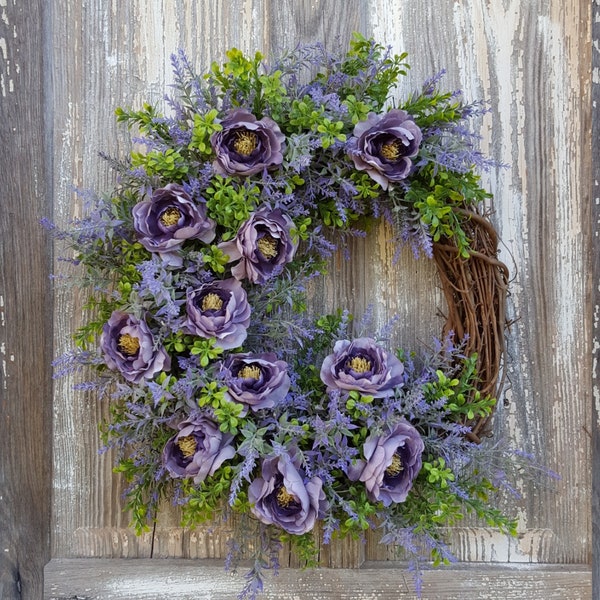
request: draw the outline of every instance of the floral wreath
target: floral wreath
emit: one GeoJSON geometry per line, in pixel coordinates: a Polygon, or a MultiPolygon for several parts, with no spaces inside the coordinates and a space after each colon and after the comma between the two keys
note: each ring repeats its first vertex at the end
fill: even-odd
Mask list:
{"type": "Polygon", "coordinates": [[[232,534],[230,565],[244,558],[255,559],[241,595],[253,597],[262,587],[263,570],[277,565],[277,549],[288,542],[306,565],[315,565],[318,542],[379,529],[382,543],[393,545],[415,566],[430,558],[436,564],[452,560],[441,530],[471,513],[503,532],[516,534],[516,522],[496,508],[491,498],[510,484],[521,455],[502,444],[482,443],[501,383],[508,270],[497,258],[498,238],[483,205],[490,198],[475,171],[495,165],[480,153],[467,123],[486,112],[481,103],[465,103],[459,93],[439,91],[439,74],[401,102],[392,101],[397,85],[407,68],[406,54],[394,55],[382,46],[355,33],[347,52],[334,56],[318,45],[299,47],[268,65],[259,52],[250,59],[234,48],[223,66],[213,64],[206,74],[198,76],[182,52],[173,57],[176,93],[166,99],[174,116],[165,116],[147,103],[139,110],[117,109],[117,119],[138,132],[137,148],[124,162],[106,157],[119,174],[118,187],[106,198],[94,198],[87,217],[58,235],[74,247],[90,288],[90,321],[75,334],[77,350],[56,361],[59,375],[84,365],[94,367],[96,379],[77,385],[110,399],[111,417],[102,429],[106,448],[116,449],[117,467],[129,483],[125,495],[135,529],[141,533],[155,521],[161,497],[181,505],[183,525],[193,526],[237,513],[244,526],[232,534]],[[327,258],[370,220],[382,218],[393,224],[394,243],[435,261],[448,306],[445,328],[432,351],[409,352],[388,346],[389,331],[371,331],[368,315],[357,324],[346,311],[314,316],[307,309],[307,285],[324,271],[327,258]]]}

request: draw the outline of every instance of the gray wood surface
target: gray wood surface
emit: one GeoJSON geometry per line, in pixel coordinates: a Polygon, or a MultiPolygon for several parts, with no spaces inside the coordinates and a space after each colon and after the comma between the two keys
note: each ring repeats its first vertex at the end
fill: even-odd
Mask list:
{"type": "Polygon", "coordinates": [[[1,193],[0,206],[0,599],[41,598],[43,590],[42,568],[50,557],[49,539],[50,523],[52,404],[50,366],[52,355],[52,299],[49,281],[51,243],[39,224],[39,218],[48,215],[51,156],[47,149],[44,118],[49,80],[44,48],[43,1],[32,0],[25,9],[12,3],[0,2],[0,186],[1,193]]]}
{"type": "MultiPolygon", "coordinates": [[[[138,106],[145,100],[159,103],[170,81],[169,54],[182,46],[200,71],[234,45],[249,53],[259,49],[267,53],[302,42],[320,40],[331,46],[346,43],[353,29],[408,52],[412,67],[403,92],[417,86],[427,77],[446,67],[445,85],[462,89],[469,99],[488,98],[491,111],[481,122],[482,148],[511,169],[498,169],[486,176],[486,184],[494,194],[495,223],[504,242],[503,255],[513,274],[506,370],[509,386],[495,418],[495,437],[506,437],[563,476],[559,482],[524,481],[522,500],[506,499],[506,508],[519,517],[521,537],[512,542],[472,523],[453,533],[453,546],[461,561],[539,562],[589,565],[591,549],[591,385],[592,315],[590,309],[592,237],[590,230],[591,204],[590,111],[591,15],[587,1],[541,0],[461,0],[433,3],[398,0],[363,0],[187,2],[164,0],[124,2],[55,0],[52,13],[52,73],[55,83],[51,103],[54,217],[61,224],[78,214],[82,206],[72,187],[109,190],[114,178],[97,155],[98,150],[122,157],[129,147],[128,133],[114,125],[113,110],[117,105],[138,106]]],[[[180,530],[176,511],[165,505],[155,536],[136,537],[127,529],[128,517],[120,512],[122,482],[111,473],[111,456],[98,456],[97,424],[107,410],[94,397],[72,391],[72,377],[56,383],[54,401],[52,557],[148,557],[153,543],[157,556],[211,558],[224,556],[224,535],[180,530]]],[[[330,277],[317,285],[315,310],[344,305],[358,313],[374,300],[379,323],[398,313],[403,324],[397,341],[413,347],[439,331],[444,308],[431,264],[413,260],[407,251],[398,265],[392,265],[383,226],[364,243],[354,245],[351,263],[339,257],[332,265],[330,277]]],[[[77,289],[59,285],[55,292],[55,353],[67,350],[69,333],[82,322],[81,299],[77,289]]],[[[365,546],[342,545],[332,548],[325,564],[332,566],[358,566],[364,560],[386,560],[389,554],[372,540],[365,546]]],[[[461,580],[467,591],[482,574],[475,565],[461,580]]],[[[56,263],[55,270],[66,274],[67,266],[56,263]]]]}
{"type": "MultiPolygon", "coordinates": [[[[122,598],[130,600],[235,600],[242,584],[242,575],[224,575],[222,566],[209,561],[162,560],[57,559],[51,562],[46,569],[47,590],[45,600],[109,600],[122,598]]],[[[455,567],[425,572],[421,600],[496,600],[590,600],[591,586],[589,572],[575,566],[537,566],[505,567],[485,564],[477,568],[478,577],[473,577],[470,569],[455,567]]],[[[339,600],[416,600],[409,574],[375,563],[360,569],[283,570],[277,577],[269,576],[265,583],[264,600],[322,600],[326,598],[339,600]]]]}
{"type": "Polygon", "coordinates": [[[592,7],[592,67],[593,71],[592,88],[592,137],[591,141],[592,171],[592,216],[591,223],[593,244],[592,261],[592,279],[593,335],[595,342],[593,348],[593,400],[592,427],[593,449],[592,469],[593,475],[592,504],[592,555],[594,559],[592,566],[593,598],[600,598],[600,467],[600,398],[600,372],[599,368],[600,334],[600,0],[594,0],[592,7]]]}

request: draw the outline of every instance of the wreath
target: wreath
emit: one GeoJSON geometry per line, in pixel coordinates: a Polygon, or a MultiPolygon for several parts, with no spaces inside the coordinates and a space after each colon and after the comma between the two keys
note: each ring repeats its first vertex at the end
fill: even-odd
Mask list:
{"type": "Polygon", "coordinates": [[[227,52],[227,61],[198,76],[183,52],[173,56],[174,94],[165,99],[173,114],[166,116],[147,103],[139,110],[116,109],[117,119],[134,131],[135,150],[123,161],[104,156],[118,173],[118,184],[110,195],[92,200],[86,216],[58,235],[73,248],[89,289],[89,320],[75,335],[75,351],[56,361],[58,375],[92,364],[95,379],[76,385],[110,401],[110,419],[101,427],[106,449],[116,450],[116,470],[126,477],[125,506],[138,533],[155,523],[159,501],[165,497],[181,507],[183,525],[191,527],[236,513],[242,526],[233,534],[228,564],[254,559],[241,596],[253,596],[261,589],[264,569],[277,566],[278,548],[287,542],[307,566],[316,564],[318,542],[379,529],[382,543],[394,546],[415,566],[428,559],[441,564],[453,559],[442,534],[469,512],[505,533],[516,534],[516,522],[493,505],[494,494],[510,487],[519,454],[499,443],[483,443],[501,384],[508,270],[498,258],[498,238],[485,207],[491,196],[481,185],[478,171],[495,165],[480,153],[468,124],[486,111],[482,102],[466,103],[459,93],[440,91],[441,73],[400,101],[398,86],[407,69],[406,54],[395,55],[380,44],[355,34],[346,53],[331,54],[320,45],[302,46],[267,64],[260,52],[249,58],[235,48],[227,52]],[[435,261],[447,304],[447,324],[432,349],[413,351],[390,347],[390,328],[375,332],[368,316],[355,320],[344,309],[328,315],[311,315],[308,291],[314,278],[323,275],[331,255],[378,218],[391,223],[397,250],[408,244],[416,255],[435,261]]]}

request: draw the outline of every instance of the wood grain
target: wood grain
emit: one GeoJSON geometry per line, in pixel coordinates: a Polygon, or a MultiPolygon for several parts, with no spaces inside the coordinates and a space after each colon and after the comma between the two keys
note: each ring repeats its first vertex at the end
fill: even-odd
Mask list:
{"type": "Polygon", "coordinates": [[[590,426],[593,446],[592,471],[593,486],[592,493],[592,556],[594,557],[592,566],[593,598],[600,597],[600,470],[598,466],[600,462],[600,342],[600,0],[595,0],[592,4],[592,127],[591,147],[592,167],[592,217],[591,221],[592,237],[592,263],[591,308],[593,312],[593,359],[592,363],[593,391],[593,408],[590,426]]]}
{"type": "MultiPolygon", "coordinates": [[[[488,98],[491,111],[480,121],[481,149],[511,168],[496,168],[485,175],[485,183],[494,194],[495,223],[504,241],[503,257],[513,272],[506,371],[510,383],[494,421],[496,438],[506,438],[563,476],[557,484],[522,481],[523,499],[505,498],[506,509],[520,518],[520,539],[510,543],[471,522],[453,534],[455,552],[465,561],[589,563],[591,546],[591,440],[585,429],[591,418],[591,316],[589,302],[591,285],[590,180],[590,16],[587,2],[457,0],[451,3],[417,3],[404,0],[313,0],[270,2],[264,0],[188,3],[172,0],[156,0],[151,11],[139,0],[128,3],[58,0],[54,3],[53,36],[54,91],[53,140],[55,219],[62,224],[81,211],[81,199],[73,193],[72,186],[103,191],[111,188],[114,177],[96,154],[99,149],[121,157],[130,147],[126,132],[116,127],[112,114],[116,105],[139,106],[145,99],[159,104],[170,80],[169,54],[182,46],[201,71],[213,60],[222,60],[228,47],[269,52],[301,42],[320,41],[344,46],[354,29],[410,53],[412,68],[400,93],[416,88],[427,77],[446,67],[445,86],[462,89],[468,99],[488,98]]],[[[53,556],[150,557],[152,536],[137,538],[127,528],[127,516],[120,512],[122,484],[111,472],[111,456],[98,456],[97,423],[107,411],[94,397],[72,392],[72,377],[56,384],[54,428],[53,556]]],[[[330,275],[315,286],[315,311],[344,305],[359,315],[372,303],[378,327],[397,313],[400,318],[395,340],[411,348],[427,342],[440,330],[444,308],[432,264],[414,260],[408,252],[394,265],[386,227],[381,225],[365,242],[352,242],[350,262],[341,254],[331,262],[330,275]]],[[[203,535],[180,530],[177,512],[165,506],[153,542],[158,556],[223,557],[224,539],[220,530],[203,535]]],[[[68,349],[68,334],[83,321],[78,290],[66,287],[55,290],[56,354],[68,349]]],[[[388,560],[391,555],[372,538],[363,549],[345,546],[332,549],[331,565],[357,565],[364,560],[388,560]]],[[[478,568],[464,582],[478,579],[478,568]]],[[[56,264],[57,272],[66,273],[65,265],[56,264]]]]}
{"type": "MultiPolygon", "coordinates": [[[[44,600],[109,600],[113,599],[146,600],[235,600],[243,582],[240,575],[224,575],[222,566],[210,561],[152,560],[119,561],[110,560],[55,559],[46,568],[47,589],[44,600]]],[[[561,567],[495,567],[483,564],[478,570],[479,578],[473,579],[466,568],[447,568],[425,572],[421,600],[464,600],[491,599],[502,598],[508,600],[586,600],[590,598],[591,585],[589,569],[577,566],[561,567]]],[[[374,568],[381,566],[374,563],[363,569],[282,570],[277,577],[268,576],[261,599],[267,600],[321,600],[328,598],[339,600],[417,600],[410,574],[404,569],[374,568]]]]}
{"type": "Polygon", "coordinates": [[[0,2],[0,141],[2,149],[0,224],[0,599],[42,598],[43,589],[42,569],[49,558],[51,467],[52,399],[50,374],[52,325],[52,300],[48,278],[51,243],[39,223],[40,217],[48,215],[48,181],[52,160],[48,153],[44,119],[49,81],[47,74],[43,2],[34,0],[28,4],[27,11],[13,2],[0,2]]]}

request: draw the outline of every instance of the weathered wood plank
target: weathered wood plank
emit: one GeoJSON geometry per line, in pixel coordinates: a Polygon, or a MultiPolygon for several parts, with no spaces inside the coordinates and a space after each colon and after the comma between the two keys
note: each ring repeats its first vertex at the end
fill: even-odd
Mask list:
{"type": "MultiPolygon", "coordinates": [[[[590,440],[584,425],[590,422],[589,357],[591,345],[588,297],[590,283],[589,192],[588,130],[590,122],[589,99],[589,4],[585,2],[501,2],[467,1],[438,5],[380,0],[372,11],[375,36],[409,52],[411,85],[417,85],[427,74],[447,68],[446,84],[463,90],[466,97],[490,100],[490,112],[482,122],[482,149],[510,168],[494,170],[485,177],[486,185],[494,194],[495,223],[504,243],[502,256],[513,272],[508,317],[514,321],[508,336],[507,365],[508,389],[495,417],[495,436],[511,438],[517,446],[534,452],[542,462],[562,474],[559,484],[545,487],[537,482],[524,482],[522,501],[507,500],[507,507],[519,515],[522,526],[553,531],[556,537],[541,560],[586,562],[589,558],[590,522],[590,440]]],[[[370,545],[366,557],[378,558],[380,549],[370,545]]]]}
{"type": "Polygon", "coordinates": [[[592,493],[592,566],[593,598],[600,597],[600,471],[597,467],[600,463],[600,331],[600,0],[595,0],[592,4],[592,127],[591,147],[592,167],[592,217],[591,221],[592,233],[592,300],[591,305],[593,309],[593,365],[592,369],[593,385],[593,411],[590,425],[593,441],[593,452],[592,465],[596,466],[592,471],[593,486],[592,493]]]}
{"type": "MultiPolygon", "coordinates": [[[[208,561],[158,560],[113,561],[109,560],[54,559],[46,568],[46,585],[45,600],[65,600],[75,598],[79,600],[107,600],[119,598],[135,600],[217,600],[235,599],[243,582],[241,575],[223,575],[222,567],[208,561]]],[[[422,600],[450,600],[502,598],[509,600],[590,600],[591,580],[589,568],[573,565],[566,567],[493,567],[481,565],[478,578],[470,578],[465,568],[448,568],[425,572],[423,587],[422,600]]],[[[262,597],[266,600],[342,600],[346,599],[361,600],[376,598],[383,600],[416,600],[411,574],[404,569],[374,568],[374,564],[364,569],[283,570],[277,577],[269,576],[262,597]]]]}
{"type": "Polygon", "coordinates": [[[2,148],[0,228],[0,597],[4,600],[42,598],[43,588],[42,570],[49,558],[51,467],[52,400],[50,371],[52,326],[52,302],[48,277],[51,243],[39,224],[39,219],[48,214],[48,180],[51,168],[44,121],[49,80],[48,75],[44,2],[33,0],[26,9],[18,2],[0,2],[0,144],[2,148]]]}
{"type": "MultiPolygon", "coordinates": [[[[523,539],[530,540],[529,551],[519,551],[531,561],[586,563],[590,553],[590,443],[581,425],[590,420],[590,317],[586,305],[590,283],[589,188],[589,153],[584,152],[589,122],[589,10],[584,0],[565,5],[559,0],[529,2],[465,0],[437,5],[394,0],[294,2],[271,3],[257,0],[217,3],[155,2],[150,13],[142,2],[118,3],[59,1],[54,3],[55,78],[62,83],[55,91],[54,139],[56,219],[63,223],[80,209],[70,186],[107,190],[113,182],[107,168],[94,154],[100,149],[121,156],[128,148],[127,134],[116,128],[111,114],[116,105],[139,105],[144,99],[159,102],[170,78],[168,55],[182,46],[201,70],[213,60],[221,60],[227,47],[268,51],[302,41],[346,42],[353,28],[409,53],[413,68],[405,86],[408,91],[445,66],[448,70],[446,85],[463,89],[468,98],[489,98],[492,112],[482,120],[482,149],[513,168],[493,170],[485,180],[495,194],[496,222],[506,245],[505,257],[515,273],[510,317],[518,319],[511,329],[507,362],[510,387],[496,418],[496,435],[510,438],[564,476],[553,489],[535,482],[524,484],[524,501],[507,500],[507,506],[520,516],[523,539]]],[[[127,518],[119,513],[121,482],[110,473],[110,456],[98,458],[96,424],[106,410],[93,398],[71,392],[72,379],[58,382],[55,400],[54,556],[150,556],[151,538],[124,534],[127,518]]],[[[443,311],[432,265],[404,256],[399,265],[392,265],[387,231],[382,227],[364,244],[355,242],[350,263],[340,256],[316,292],[327,308],[344,305],[359,314],[374,300],[377,323],[382,324],[397,311],[402,325],[397,340],[412,347],[440,330],[436,310],[443,311]]],[[[222,556],[223,541],[180,532],[176,512],[164,509],[154,545],[158,554],[174,556],[222,556]]],[[[65,288],[56,292],[57,354],[66,349],[67,334],[81,322],[81,297],[65,288]]],[[[457,551],[464,560],[486,559],[491,549],[475,528],[457,538],[457,551]]],[[[365,549],[367,559],[388,558],[373,539],[365,549]]],[[[344,551],[333,563],[363,556],[344,551]]]]}

